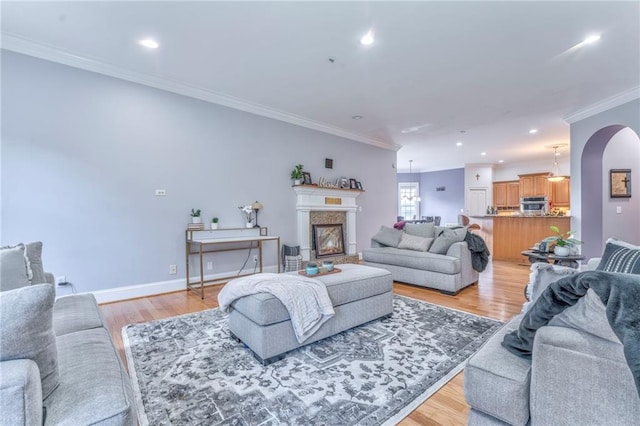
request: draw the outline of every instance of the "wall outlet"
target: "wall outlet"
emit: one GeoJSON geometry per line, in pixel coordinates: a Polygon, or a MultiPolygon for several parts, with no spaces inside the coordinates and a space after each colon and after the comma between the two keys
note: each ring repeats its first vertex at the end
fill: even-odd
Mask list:
{"type": "Polygon", "coordinates": [[[169,265],[169,274],[177,274],[177,265],[171,264],[173,265],[169,265]]]}
{"type": "Polygon", "coordinates": [[[59,277],[55,277],[55,282],[57,286],[63,285],[67,283],[66,276],[57,276],[59,277]]]}
{"type": "Polygon", "coordinates": [[[258,262],[258,257],[259,256],[255,255],[253,257],[253,262],[256,263],[258,262]]]}
{"type": "Polygon", "coordinates": [[[617,214],[621,214],[622,212],[622,206],[616,206],[616,212],[617,214]]]}
{"type": "Polygon", "coordinates": [[[212,270],[213,268],[213,263],[212,261],[208,261],[206,264],[206,269],[208,270],[212,270]]]}

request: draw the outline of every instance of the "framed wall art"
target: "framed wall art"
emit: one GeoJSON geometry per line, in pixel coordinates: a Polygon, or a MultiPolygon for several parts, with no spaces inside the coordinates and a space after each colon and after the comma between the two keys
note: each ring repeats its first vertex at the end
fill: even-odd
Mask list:
{"type": "Polygon", "coordinates": [[[316,257],[343,255],[345,254],[344,245],[343,227],[342,224],[322,224],[318,225],[313,225],[313,237],[316,253],[316,257]]]}
{"type": "Polygon", "coordinates": [[[610,169],[610,198],[631,198],[631,169],[610,169]]]}

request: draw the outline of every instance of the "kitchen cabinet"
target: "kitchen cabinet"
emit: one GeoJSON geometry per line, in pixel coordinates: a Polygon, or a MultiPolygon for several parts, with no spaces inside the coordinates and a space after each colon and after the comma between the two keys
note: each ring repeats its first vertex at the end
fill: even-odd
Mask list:
{"type": "Polygon", "coordinates": [[[553,207],[563,207],[570,208],[570,179],[568,178],[562,181],[552,183],[552,192],[551,199],[553,207]]]}
{"type": "Polygon", "coordinates": [[[506,181],[502,182],[493,182],[493,205],[499,210],[518,210],[520,206],[520,185],[519,181],[506,181]]]}
{"type": "Polygon", "coordinates": [[[551,197],[549,181],[547,179],[548,173],[537,173],[533,174],[519,175],[520,179],[519,181],[520,197],[540,197],[544,196],[551,197]]]}

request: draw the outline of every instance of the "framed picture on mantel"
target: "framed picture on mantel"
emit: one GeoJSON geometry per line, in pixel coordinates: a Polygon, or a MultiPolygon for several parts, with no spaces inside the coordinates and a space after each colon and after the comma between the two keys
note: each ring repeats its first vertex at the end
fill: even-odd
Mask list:
{"type": "Polygon", "coordinates": [[[610,198],[631,198],[631,169],[610,169],[610,198]]]}

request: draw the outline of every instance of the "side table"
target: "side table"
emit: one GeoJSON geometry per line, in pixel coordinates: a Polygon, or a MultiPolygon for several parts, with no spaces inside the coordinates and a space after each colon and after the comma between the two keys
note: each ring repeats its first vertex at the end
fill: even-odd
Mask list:
{"type": "Polygon", "coordinates": [[[585,259],[585,256],[579,255],[558,256],[552,253],[549,253],[532,250],[526,250],[521,252],[522,255],[527,257],[532,264],[537,262],[552,263],[557,265],[570,267],[578,270],[580,266],[579,261],[585,259]]]}

